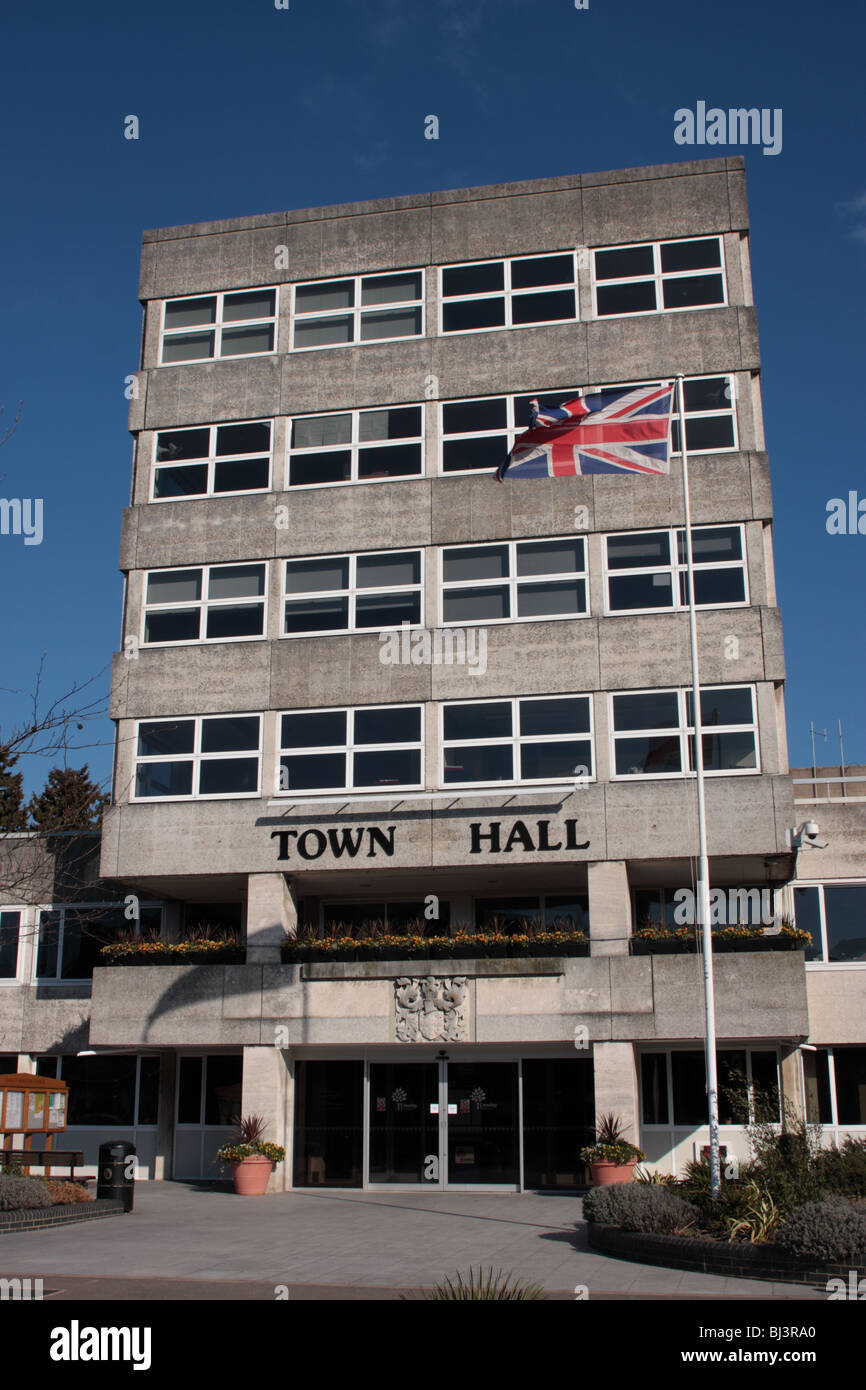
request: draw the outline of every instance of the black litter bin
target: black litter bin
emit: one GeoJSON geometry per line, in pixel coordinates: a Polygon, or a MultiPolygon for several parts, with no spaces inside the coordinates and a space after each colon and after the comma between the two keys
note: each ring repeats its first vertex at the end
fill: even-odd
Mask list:
{"type": "Polygon", "coordinates": [[[129,1212],[133,1210],[134,1187],[134,1162],[129,1161],[136,1153],[135,1145],[124,1140],[101,1144],[99,1150],[97,1189],[96,1193],[97,1199],[110,1199],[122,1201],[125,1211],[129,1212]]]}

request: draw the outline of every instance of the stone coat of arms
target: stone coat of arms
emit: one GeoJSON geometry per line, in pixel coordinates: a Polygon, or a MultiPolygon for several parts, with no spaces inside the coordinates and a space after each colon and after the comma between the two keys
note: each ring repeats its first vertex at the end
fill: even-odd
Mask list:
{"type": "Polygon", "coordinates": [[[454,1041],[466,1039],[468,1035],[466,1012],[468,989],[466,977],[400,977],[395,980],[395,1019],[397,1040],[404,1042],[425,1041],[454,1041]]]}

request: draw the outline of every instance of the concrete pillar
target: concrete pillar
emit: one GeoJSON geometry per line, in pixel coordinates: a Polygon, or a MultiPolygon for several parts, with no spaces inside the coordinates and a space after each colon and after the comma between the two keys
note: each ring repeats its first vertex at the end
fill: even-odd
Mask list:
{"type": "Polygon", "coordinates": [[[177,1064],[177,1056],[172,1050],[160,1053],[159,1089],[158,1096],[157,1127],[153,1179],[160,1181],[170,1180],[173,1174],[173,1158],[175,1127],[177,1064]]]}
{"type": "Polygon", "coordinates": [[[783,1046],[781,1050],[780,1075],[782,1111],[784,1116],[788,1109],[801,1119],[805,1118],[804,1098],[801,1080],[800,1054],[797,1048],[787,1049],[783,1046]]]}
{"type": "Polygon", "coordinates": [[[247,915],[247,964],[279,964],[281,944],[285,935],[295,936],[297,931],[297,904],[295,894],[290,890],[284,875],[277,873],[255,873],[248,876],[247,915]]]}
{"type": "Polygon", "coordinates": [[[18,1074],[27,1075],[36,1075],[37,1063],[36,1057],[26,1053],[19,1053],[17,1057],[17,1070],[18,1074]]]}
{"type": "Polygon", "coordinates": [[[165,903],[164,912],[163,934],[166,941],[172,943],[177,943],[181,941],[182,929],[183,903],[178,902],[165,903]]]}
{"type": "Polygon", "coordinates": [[[631,909],[627,867],[623,860],[588,863],[588,887],[590,930],[590,955],[595,956],[628,955],[631,920],[631,909]]]}
{"type": "Polygon", "coordinates": [[[632,1042],[596,1042],[593,1048],[595,1107],[596,1118],[612,1113],[622,1121],[624,1128],[624,1138],[638,1145],[639,1125],[636,1059],[632,1042]]]}
{"type": "Polygon", "coordinates": [[[288,1185],[287,1173],[290,1169],[288,1100],[289,1096],[288,1075],[285,1055],[277,1046],[244,1046],[243,1055],[242,1116],[261,1115],[265,1122],[264,1140],[282,1145],[287,1151],[286,1162],[277,1165],[269,1180],[268,1191],[283,1191],[288,1185]]]}

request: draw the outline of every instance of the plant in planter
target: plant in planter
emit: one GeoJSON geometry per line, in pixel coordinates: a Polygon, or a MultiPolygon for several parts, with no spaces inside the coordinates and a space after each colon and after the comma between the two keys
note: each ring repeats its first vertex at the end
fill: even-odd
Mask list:
{"type": "Polygon", "coordinates": [[[236,1116],[233,1121],[236,1126],[237,1134],[234,1140],[221,1146],[217,1153],[217,1160],[224,1166],[230,1166],[236,1194],[241,1195],[264,1195],[274,1164],[285,1159],[285,1149],[277,1144],[263,1140],[265,1126],[264,1117],[253,1115],[242,1118],[236,1116]]]}
{"type": "Polygon", "coordinates": [[[599,1117],[595,1143],[581,1150],[580,1158],[590,1166],[593,1184],[603,1186],[632,1181],[637,1162],[645,1160],[644,1151],[622,1138],[625,1126],[620,1118],[610,1113],[599,1117]]]}

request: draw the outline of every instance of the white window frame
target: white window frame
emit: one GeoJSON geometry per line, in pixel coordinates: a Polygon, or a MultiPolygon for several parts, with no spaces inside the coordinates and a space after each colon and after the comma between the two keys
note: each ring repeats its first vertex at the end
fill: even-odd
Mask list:
{"type": "MultiPolygon", "coordinates": [[[[64,977],[57,972],[54,976],[37,974],[43,913],[60,913],[60,921],[58,925],[57,970],[62,971],[66,920],[69,912],[110,911],[115,914],[124,913],[124,901],[83,902],[42,905],[35,909],[35,921],[32,931],[34,941],[30,982],[34,985],[48,985],[57,986],[89,984],[93,977],[64,977]]],[[[165,920],[164,902],[157,900],[140,900],[139,908],[160,909],[160,933],[163,928],[165,920]]],[[[140,935],[140,918],[129,919],[129,926],[134,929],[136,937],[140,935]]]]}
{"type": "MultiPolygon", "coordinates": [[[[159,1123],[146,1124],[140,1123],[138,1119],[140,1106],[141,1086],[141,1064],[143,1060],[158,1060],[160,1055],[157,1051],[136,1053],[125,1053],[124,1055],[134,1055],[137,1061],[133,1112],[134,1118],[132,1124],[102,1125],[94,1125],[82,1123],[67,1125],[68,1129],[93,1131],[120,1130],[127,1133],[131,1130],[135,1130],[156,1133],[159,1123]]],[[[62,1071],[62,1061],[67,1054],[36,1054],[40,1062],[49,1056],[56,1064],[53,1079],[63,1080],[62,1071]]],[[[40,1072],[39,1075],[46,1076],[46,1072],[40,1072]]]]}
{"type": "Polygon", "coordinates": [[[488,626],[518,623],[580,620],[590,616],[589,573],[586,533],[573,533],[562,536],[537,537],[439,547],[439,563],[438,626],[443,627],[488,626]],[[583,580],[585,605],[582,610],[571,613],[538,614],[525,617],[517,616],[518,585],[534,586],[556,582],[568,582],[575,579],[583,580]],[[484,618],[446,620],[444,615],[446,594],[453,590],[470,588],[481,589],[508,587],[512,616],[498,619],[484,618]],[[444,577],[445,551],[494,549],[507,548],[508,558],[508,575],[497,579],[458,581],[446,581],[444,577]],[[558,571],[548,574],[517,575],[517,547],[537,547],[550,543],[580,541],[583,549],[583,569],[579,571],[558,571]]]}
{"type": "MultiPolygon", "coordinates": [[[[603,538],[604,616],[617,618],[650,614],[688,611],[689,603],[681,601],[680,575],[688,574],[688,564],[678,560],[678,535],[685,532],[685,526],[673,527],[660,526],[632,531],[605,532],[603,538]],[[613,608],[610,599],[610,579],[619,577],[664,574],[670,576],[673,603],[655,607],[613,608]],[[625,536],[634,537],[661,533],[668,533],[670,555],[677,558],[666,564],[611,568],[608,563],[608,541],[625,536]]],[[[694,547],[696,535],[703,531],[723,529],[737,529],[740,534],[742,559],[732,561],[694,562],[695,572],[728,569],[739,569],[743,572],[745,598],[739,601],[708,604],[696,602],[696,608],[703,610],[715,610],[750,607],[750,594],[745,529],[743,523],[712,523],[691,528],[694,547]]]]}
{"type": "Polygon", "coordinates": [[[296,640],[309,637],[360,634],[374,635],[380,632],[400,631],[404,625],[410,630],[417,630],[424,627],[425,565],[426,552],[423,546],[399,549],[300,556],[294,556],[281,560],[280,637],[296,640]],[[349,625],[345,627],[320,629],[298,632],[285,632],[285,608],[287,603],[308,599],[323,599],[332,597],[347,597],[349,602],[349,625]],[[415,593],[419,594],[419,619],[417,623],[393,624],[384,627],[358,626],[355,620],[357,616],[356,606],[358,596],[382,596],[415,593]],[[419,556],[419,580],[417,584],[367,587],[359,587],[357,583],[358,559],[387,555],[419,556]],[[296,562],[348,560],[349,568],[348,586],[344,588],[287,593],[287,580],[288,566],[296,562]]]}
{"type": "Polygon", "coordinates": [[[274,442],[274,419],[224,421],[208,425],[188,425],[154,431],[149,502],[160,504],[199,500],[206,497],[229,497],[243,495],[258,495],[271,491],[273,478],[274,442]],[[263,457],[262,453],[216,455],[217,431],[225,426],[267,424],[270,428],[270,441],[268,449],[268,484],[264,487],[249,488],[223,492],[213,490],[217,463],[237,462],[263,457]],[[210,433],[207,454],[197,459],[180,460],[175,463],[157,460],[159,436],[195,429],[208,429],[210,433]],[[207,464],[207,486],[204,492],[187,493],[169,497],[157,497],[156,492],[157,471],[162,468],[200,467],[207,464]]]}
{"type": "MultiPolygon", "coordinates": [[[[674,1117],[674,1099],[672,1058],[674,1053],[696,1052],[701,1049],[685,1045],[673,1046],[666,1044],[655,1045],[648,1043],[637,1050],[638,1111],[639,1131],[656,1134],[673,1131],[693,1133],[708,1125],[708,1119],[702,1119],[699,1123],[677,1122],[674,1117]],[[666,1059],[665,1071],[669,1120],[665,1122],[644,1122],[643,1055],[663,1053],[666,1059]]],[[[746,1073],[748,1080],[750,1118],[753,1112],[753,1091],[754,1087],[752,1053],[757,1052],[773,1053],[776,1058],[776,1073],[780,1099],[780,1111],[782,1102],[782,1082],[780,1052],[778,1044],[768,1040],[766,1044],[749,1042],[737,1043],[724,1039],[716,1045],[716,1053],[746,1051],[746,1073]]],[[[719,1126],[723,1129],[743,1131],[742,1121],[719,1126]]],[[[775,1128],[780,1128],[780,1121],[774,1121],[775,1128]]]]}
{"type": "Polygon", "coordinates": [[[593,321],[605,321],[628,317],[648,316],[664,313],[698,312],[728,307],[727,280],[724,239],[723,233],[689,237],[678,237],[594,247],[590,258],[591,288],[591,316],[593,321]],[[722,300],[716,303],[666,309],[663,302],[663,281],[695,277],[707,274],[720,274],[722,281],[722,300]],[[661,246],[714,239],[718,241],[720,253],[719,267],[706,267],[694,270],[663,272],[661,268],[661,246]],[[655,285],[656,309],[640,309],[617,314],[599,314],[597,308],[597,289],[602,287],[651,282],[655,285]],[[653,254],[653,272],[637,275],[598,280],[596,276],[596,254],[605,251],[622,251],[649,246],[653,254]]]}
{"type": "Polygon", "coordinates": [[[261,796],[262,758],[262,716],[260,712],[244,711],[206,715],[183,715],[170,718],[140,719],[135,722],[133,766],[130,801],[140,805],[173,802],[208,801],[250,799],[261,796]],[[258,765],[257,785],[255,791],[201,794],[198,790],[201,763],[218,760],[247,760],[256,757],[258,765]],[[257,748],[227,752],[201,753],[203,723],[209,719],[253,718],[257,719],[259,732],[257,748]],[[188,794],[164,796],[137,796],[138,768],[151,763],[189,762],[193,764],[192,791],[188,794]],[[193,752],[189,753],[150,755],[139,755],[138,748],[141,726],[147,724],[177,724],[194,722],[193,752]]]}
{"type": "Polygon", "coordinates": [[[23,961],[22,948],[26,932],[33,934],[33,927],[26,924],[25,916],[29,909],[25,905],[3,904],[0,907],[0,918],[5,914],[17,914],[19,918],[18,927],[18,936],[15,969],[11,976],[0,976],[0,988],[20,985],[22,977],[23,961]]]}
{"type": "Polygon", "coordinates": [[[206,565],[175,566],[145,571],[142,599],[142,615],[139,646],[157,649],[186,646],[267,641],[268,629],[269,565],[267,560],[206,565]],[[206,630],[208,612],[212,609],[231,607],[247,607],[259,603],[262,608],[262,630],[260,634],[212,638],[202,635],[206,630]],[[208,595],[211,573],[224,569],[252,568],[262,567],[264,571],[262,596],[254,598],[209,599],[208,595]],[[147,597],[148,581],[152,575],[187,572],[198,571],[201,576],[201,599],[148,604],[147,597]],[[147,642],[146,635],[147,615],[177,611],[187,611],[194,609],[199,611],[199,637],[163,642],[147,642]]]}
{"type": "Polygon", "coordinates": [[[517,773],[520,766],[519,752],[522,745],[539,744],[577,740],[590,743],[590,769],[583,779],[586,784],[597,781],[597,762],[595,754],[595,736],[593,702],[592,695],[584,692],[563,692],[536,696],[520,696],[495,698],[482,700],[457,700],[440,702],[438,710],[438,776],[440,789],[460,795],[460,790],[473,788],[545,785],[552,783],[567,785],[574,782],[577,775],[575,770],[565,777],[548,777],[525,779],[515,774],[510,780],[445,782],[446,754],[463,748],[512,746],[512,773],[517,773]],[[589,729],[584,733],[564,735],[522,735],[514,733],[519,726],[519,704],[555,699],[585,700],[589,714],[589,729]],[[511,735],[446,741],[444,733],[445,712],[447,708],[488,705],[493,704],[511,704],[511,735]]]}
{"type": "MultiPolygon", "coordinates": [[[[444,467],[445,442],[489,438],[501,435],[503,444],[503,460],[510,451],[516,439],[528,429],[528,423],[517,424],[515,420],[516,401],[528,393],[489,395],[445,400],[438,403],[437,434],[437,476],[453,477],[491,475],[491,468],[470,468],[446,471],[444,467]],[[444,427],[444,410],[446,406],[500,400],[505,402],[507,423],[501,430],[479,430],[446,434],[444,427]]],[[[739,452],[736,381],[734,374],[727,372],[701,374],[684,378],[686,383],[719,378],[727,378],[731,395],[731,405],[724,409],[686,412],[686,424],[690,419],[731,418],[734,443],[707,449],[689,449],[690,457],[721,453],[739,452]]],[[[661,385],[661,378],[644,381],[612,383],[596,389],[611,391],[650,387],[661,385]]],[[[582,387],[554,387],[535,392],[540,399],[546,396],[575,396],[582,387]]],[[[681,457],[681,449],[671,448],[672,457],[681,457]]],[[[672,422],[678,423],[675,413],[672,422]]]]}
{"type": "MultiPolygon", "coordinates": [[[[730,418],[732,422],[733,441],[732,445],[716,446],[706,449],[688,448],[689,458],[700,456],[739,452],[740,448],[737,415],[737,384],[735,373],[719,371],[684,376],[684,386],[696,382],[726,378],[730,394],[730,405],[724,409],[708,410],[685,410],[687,428],[690,420],[721,418],[730,418]]],[[[663,385],[662,377],[645,381],[636,381],[607,384],[598,389],[609,391],[628,390],[636,388],[649,388],[663,385]]],[[[673,411],[671,419],[671,457],[681,457],[682,449],[673,446],[673,429],[679,425],[676,391],[673,400],[673,411]]],[[[633,317],[629,315],[607,317],[633,317]]],[[[684,312],[684,310],[670,311],[664,312],[684,312]]]]}
{"type": "Polygon", "coordinates": [[[828,887],[860,887],[866,889],[866,878],[841,878],[839,879],[795,879],[790,882],[792,911],[796,927],[796,890],[814,888],[818,890],[818,901],[820,936],[820,958],[806,963],[806,969],[866,970],[866,961],[829,961],[826,907],[824,889],[828,887]]]}
{"type": "Polygon", "coordinates": [[[354,275],[341,275],[297,282],[292,288],[290,352],[309,352],[370,346],[376,343],[414,341],[426,337],[425,273],[423,267],[407,267],[354,275]],[[368,339],[361,338],[362,316],[400,308],[420,308],[421,324],[419,333],[368,339]],[[420,298],[402,299],[370,305],[361,305],[362,281],[401,275],[418,275],[420,279],[420,298]],[[351,315],[353,320],[353,337],[349,342],[320,344],[301,347],[295,345],[295,326],[328,318],[345,318],[351,315]],[[334,309],[297,312],[297,291],[309,287],[346,282],[353,283],[353,306],[334,309]]]}
{"type": "Polygon", "coordinates": [[[359,409],[314,412],[288,417],[284,491],[291,493],[303,491],[318,491],[331,487],[365,486],[377,484],[416,481],[426,476],[425,453],[425,411],[423,402],[414,401],[359,409]],[[413,473],[400,474],[384,478],[358,478],[359,457],[361,449],[397,447],[416,444],[420,446],[420,471],[413,473]],[[420,434],[399,439],[371,440],[360,441],[360,417],[365,414],[400,409],[419,409],[421,413],[420,434]],[[316,454],[348,451],[351,455],[351,478],[330,482],[291,484],[291,464],[293,456],[300,458],[316,454]],[[346,443],[296,448],[292,447],[292,429],[296,420],[351,415],[351,441],[346,443]]]}
{"type": "Polygon", "coordinates": [[[425,710],[423,702],[406,702],[398,704],[373,704],[365,706],[337,706],[297,709],[284,709],[277,712],[277,753],[275,765],[275,796],[295,800],[314,800],[319,797],[332,797],[334,793],[373,794],[423,790],[425,783],[426,753],[425,738],[425,710]],[[356,786],[352,780],[353,768],[353,754],[357,751],[366,753],[399,751],[419,749],[419,783],[360,785],[356,786]],[[299,748],[283,748],[281,736],[282,716],[314,713],[336,714],[345,713],[347,717],[347,735],[345,744],[313,746],[299,748]],[[420,740],[373,744],[354,742],[355,713],[381,709],[399,710],[410,709],[419,711],[420,740]],[[333,753],[345,755],[346,778],[342,786],[312,788],[280,788],[282,758],[333,753]]]}
{"type": "MultiPolygon", "coordinates": [[[[608,693],[609,763],[611,781],[633,783],[645,781],[694,779],[697,774],[689,768],[689,738],[694,735],[694,728],[686,723],[687,698],[692,692],[692,687],[659,687],[655,688],[619,690],[608,693]],[[616,770],[616,741],[637,738],[656,738],[665,737],[679,737],[681,769],[674,772],[619,774],[616,770]],[[646,728],[617,731],[614,725],[614,700],[616,696],[633,695],[657,695],[676,694],[679,724],[676,728],[646,728]]],[[[756,686],[752,683],[744,682],[700,687],[703,695],[709,690],[747,690],[751,692],[753,722],[719,726],[704,726],[702,732],[705,737],[715,732],[726,733],[750,732],[754,737],[756,766],[752,768],[705,770],[706,777],[756,776],[762,772],[756,686]]]]}
{"type": "Polygon", "coordinates": [[[173,296],[163,300],[161,308],[159,359],[157,367],[181,367],[203,362],[241,360],[245,358],[275,355],[278,350],[279,305],[279,285],[266,285],[237,289],[173,296]],[[221,353],[223,328],[233,329],[271,324],[273,328],[273,346],[265,352],[226,354],[221,353]],[[216,309],[214,322],[198,325],[186,325],[182,328],[166,328],[166,306],[189,300],[216,298],[216,309]],[[226,295],[274,293],[274,314],[269,316],[235,320],[224,320],[224,308],[226,295]],[[214,353],[203,357],[187,358],[173,362],[163,362],[164,348],[167,340],[198,332],[214,332],[214,353]]]}
{"type": "MultiPolygon", "coordinates": [[[[828,1084],[831,1113],[831,1119],[827,1121],[812,1121],[808,1123],[821,1124],[824,1137],[831,1134],[836,1147],[840,1146],[839,1141],[849,1135],[855,1138],[866,1138],[866,1123],[856,1124],[839,1120],[836,1067],[836,1053],[843,1053],[853,1047],[863,1049],[864,1043],[853,1044],[819,1044],[816,1050],[827,1054],[828,1072],[828,1084]]],[[[806,1089],[805,1056],[801,1048],[798,1053],[800,1062],[800,1082],[805,1114],[806,1089]]],[[[807,969],[820,962],[807,963],[807,969]]],[[[834,963],[841,966],[845,963],[834,963]]]]}
{"type": "Polygon", "coordinates": [[[574,246],[520,256],[491,258],[484,260],[471,260],[438,267],[439,336],[449,338],[475,334],[576,322],[580,320],[580,302],[578,285],[576,252],[574,246]],[[545,319],[515,324],[513,320],[512,299],[533,295],[573,290],[575,315],[559,319],[545,319]],[[497,299],[504,299],[505,320],[503,324],[477,328],[445,331],[444,326],[444,310],[447,305],[497,299]],[[512,265],[517,262],[548,259],[562,256],[571,256],[573,275],[572,281],[512,289],[512,265]],[[502,290],[484,291],[476,293],[445,296],[443,286],[445,272],[455,269],[467,269],[473,266],[484,266],[502,263],[504,270],[504,286],[502,290]]]}

